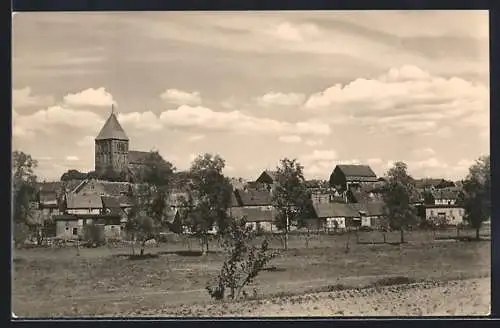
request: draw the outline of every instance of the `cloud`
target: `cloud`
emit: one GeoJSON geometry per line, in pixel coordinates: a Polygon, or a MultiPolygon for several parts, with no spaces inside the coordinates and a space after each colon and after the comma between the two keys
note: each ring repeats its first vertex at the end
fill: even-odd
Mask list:
{"type": "Polygon", "coordinates": [[[77,146],[82,147],[84,147],[93,146],[95,142],[95,137],[93,136],[86,136],[84,137],[78,141],[77,142],[77,146]]]}
{"type": "Polygon", "coordinates": [[[65,157],[66,161],[79,161],[79,157],[73,155],[69,155],[65,157]]]}
{"type": "Polygon", "coordinates": [[[196,141],[201,140],[205,138],[205,135],[199,134],[198,135],[194,135],[189,137],[188,140],[189,141],[193,142],[196,141]]]}
{"type": "Polygon", "coordinates": [[[174,110],[168,110],[161,113],[160,119],[166,127],[182,129],[200,129],[206,131],[221,131],[237,133],[253,133],[261,135],[266,135],[275,134],[282,135],[287,133],[298,135],[329,135],[331,131],[329,125],[320,122],[312,121],[305,121],[293,123],[286,122],[265,118],[259,118],[244,114],[240,111],[222,112],[217,112],[205,107],[193,107],[184,105],[174,110]]]}
{"type": "Polygon", "coordinates": [[[159,121],[158,118],[154,113],[150,111],[144,112],[119,113],[118,116],[119,121],[126,127],[127,126],[139,129],[146,130],[150,130],[154,131],[162,129],[162,125],[159,121]]]}
{"type": "Polygon", "coordinates": [[[302,139],[300,136],[294,135],[290,135],[286,136],[280,136],[278,140],[284,143],[299,143],[303,140],[302,139]]]}
{"type": "Polygon", "coordinates": [[[160,98],[170,103],[178,105],[191,105],[193,106],[200,105],[202,101],[199,92],[195,91],[196,92],[187,92],[175,89],[168,89],[160,95],[160,98]]]}
{"type": "Polygon", "coordinates": [[[261,106],[265,107],[278,106],[298,106],[302,104],[305,100],[305,95],[297,93],[287,93],[289,94],[281,93],[271,92],[257,98],[257,103],[261,106]]]}
{"type": "Polygon", "coordinates": [[[315,146],[323,144],[323,140],[309,139],[311,140],[306,140],[305,143],[306,145],[311,146],[315,146]]]}
{"type": "Polygon", "coordinates": [[[381,165],[383,162],[383,160],[379,158],[370,158],[365,161],[370,165],[381,165]]]}
{"type": "Polygon", "coordinates": [[[21,89],[14,89],[12,93],[12,103],[14,108],[18,108],[32,106],[39,106],[41,107],[50,105],[54,103],[54,98],[51,96],[47,96],[33,95],[30,87],[26,87],[21,89]]]}
{"type": "Polygon", "coordinates": [[[13,114],[13,130],[15,136],[27,136],[32,135],[36,132],[42,131],[48,133],[56,132],[56,126],[61,125],[68,126],[74,128],[95,131],[101,127],[104,121],[100,116],[92,112],[71,109],[58,106],[52,106],[46,109],[41,110],[29,115],[21,115],[14,111],[13,114]]]}
{"type": "Polygon", "coordinates": [[[312,152],[299,157],[299,160],[304,167],[304,173],[309,177],[320,178],[324,178],[328,177],[331,173],[333,169],[338,156],[335,150],[315,150],[312,152]]]}
{"type": "Polygon", "coordinates": [[[293,24],[289,22],[284,22],[275,26],[268,31],[269,34],[279,39],[282,39],[287,41],[300,42],[307,40],[307,39],[316,37],[319,33],[317,26],[313,24],[293,24]]]}
{"type": "Polygon", "coordinates": [[[371,79],[359,78],[345,85],[337,84],[309,97],[304,106],[306,110],[326,114],[332,118],[332,123],[342,124],[355,122],[365,126],[383,126],[393,133],[417,133],[447,136],[451,134],[450,124],[466,124],[480,126],[486,122],[485,117],[489,112],[489,90],[485,85],[472,83],[457,77],[446,78],[435,76],[415,66],[407,65],[391,69],[377,78],[371,79]]]}
{"type": "Polygon", "coordinates": [[[412,152],[415,156],[422,157],[427,157],[432,156],[436,154],[435,150],[429,147],[425,147],[427,148],[421,148],[413,150],[412,152]]]}
{"type": "Polygon", "coordinates": [[[74,94],[70,94],[66,95],[63,99],[65,104],[72,106],[96,106],[103,107],[107,106],[118,105],[110,93],[106,91],[104,87],[101,87],[97,89],[89,88],[78,93],[74,94]]]}

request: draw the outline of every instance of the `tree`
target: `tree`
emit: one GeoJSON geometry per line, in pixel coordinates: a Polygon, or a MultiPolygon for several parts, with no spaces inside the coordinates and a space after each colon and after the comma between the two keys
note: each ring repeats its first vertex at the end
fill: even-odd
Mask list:
{"type": "Polygon", "coordinates": [[[483,222],[490,218],[491,214],[491,184],[490,161],[490,155],[480,157],[476,162],[476,163],[469,168],[469,172],[466,178],[463,182],[463,192],[459,199],[459,203],[464,207],[465,213],[464,219],[476,230],[476,239],[479,240],[480,236],[479,230],[483,222]]]}
{"type": "Polygon", "coordinates": [[[401,238],[401,243],[404,243],[404,230],[408,228],[416,219],[416,210],[411,203],[411,199],[415,193],[416,189],[414,180],[407,172],[407,165],[402,162],[396,162],[392,168],[391,167],[387,173],[387,181],[383,189],[383,197],[385,205],[385,213],[389,221],[391,228],[400,230],[401,238]]]}
{"type": "Polygon", "coordinates": [[[80,180],[84,180],[87,178],[88,174],[89,173],[85,173],[79,172],[80,171],[74,169],[70,169],[61,176],[60,181],[80,180]]]}
{"type": "Polygon", "coordinates": [[[232,187],[228,179],[222,173],[225,166],[225,162],[219,155],[205,154],[195,158],[189,171],[189,179],[190,177],[189,190],[190,196],[185,207],[188,211],[187,220],[192,232],[201,239],[204,246],[203,252],[208,251],[208,231],[215,225],[218,229],[223,234],[229,223],[229,218],[227,214],[227,210],[230,205],[232,187]]]}
{"type": "MultiPolygon", "coordinates": [[[[12,154],[12,186],[13,216],[15,241],[19,241],[24,238],[21,237],[28,229],[29,218],[32,212],[31,201],[35,200],[36,196],[36,182],[37,178],[33,171],[37,166],[37,161],[30,157],[32,156],[21,151],[14,151],[12,154]]],[[[29,236],[25,235],[24,239],[29,236]]]]}
{"type": "Polygon", "coordinates": [[[290,222],[297,220],[302,221],[307,214],[310,207],[310,197],[308,196],[303,173],[303,166],[295,159],[285,158],[280,161],[280,165],[276,169],[276,186],[272,196],[272,202],[278,212],[275,219],[277,228],[284,232],[284,248],[288,249],[288,234],[290,226],[290,222]]]}
{"type": "Polygon", "coordinates": [[[269,249],[269,245],[267,240],[263,240],[259,247],[253,246],[252,243],[255,238],[255,234],[250,226],[246,226],[246,221],[243,219],[239,220],[230,220],[225,234],[224,234],[222,244],[226,254],[226,258],[220,271],[217,278],[210,284],[206,288],[210,296],[215,299],[221,300],[227,297],[231,300],[236,300],[242,295],[246,295],[244,288],[249,284],[257,277],[259,273],[278,253],[269,249]]]}
{"type": "Polygon", "coordinates": [[[170,209],[167,203],[167,196],[170,191],[172,178],[175,168],[171,163],[164,160],[158,152],[150,152],[146,158],[142,175],[143,183],[137,186],[136,198],[135,203],[127,216],[126,230],[131,235],[133,239],[137,239],[141,244],[140,256],[144,255],[145,246],[148,241],[157,238],[162,229],[169,226],[170,213],[170,209]]]}

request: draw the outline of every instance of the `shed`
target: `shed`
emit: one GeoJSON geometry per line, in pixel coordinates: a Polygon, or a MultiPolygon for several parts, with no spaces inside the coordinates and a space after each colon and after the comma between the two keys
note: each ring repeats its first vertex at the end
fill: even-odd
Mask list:
{"type": "Polygon", "coordinates": [[[324,228],[328,230],[337,228],[341,229],[345,229],[352,226],[359,226],[361,222],[361,216],[359,212],[349,204],[341,203],[335,203],[320,203],[313,206],[315,218],[311,220],[318,220],[317,225],[320,228],[324,228]]]}

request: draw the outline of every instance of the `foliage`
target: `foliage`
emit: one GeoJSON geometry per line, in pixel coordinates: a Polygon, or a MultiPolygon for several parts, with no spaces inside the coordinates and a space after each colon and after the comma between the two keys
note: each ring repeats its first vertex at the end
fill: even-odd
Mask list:
{"type": "Polygon", "coordinates": [[[425,189],[423,193],[423,196],[424,204],[430,205],[434,204],[435,200],[432,191],[425,189]]]}
{"type": "Polygon", "coordinates": [[[463,192],[460,196],[459,200],[459,204],[463,206],[465,211],[464,219],[470,224],[470,226],[476,229],[476,238],[479,239],[479,230],[483,222],[487,220],[491,215],[491,183],[490,160],[490,155],[479,158],[474,165],[469,168],[469,172],[466,178],[463,182],[463,192]]]}
{"type": "Polygon", "coordinates": [[[414,179],[407,173],[407,165],[402,162],[396,162],[392,168],[391,167],[387,173],[387,181],[383,189],[383,197],[385,205],[385,214],[388,219],[391,228],[400,230],[401,234],[401,243],[404,243],[404,230],[416,221],[416,210],[411,203],[411,198],[415,193],[416,188],[414,179]]]}
{"type": "Polygon", "coordinates": [[[278,253],[269,249],[269,245],[267,240],[262,241],[259,247],[254,246],[251,244],[255,237],[252,227],[246,225],[246,220],[231,220],[223,236],[222,245],[226,253],[226,257],[219,274],[217,278],[206,288],[210,296],[215,299],[222,300],[227,297],[231,300],[235,300],[246,294],[244,290],[245,286],[253,282],[260,272],[278,253]]]}
{"type": "Polygon", "coordinates": [[[100,174],[96,174],[98,178],[106,181],[117,182],[125,182],[128,180],[128,176],[127,172],[124,171],[118,172],[115,171],[112,166],[108,166],[104,171],[104,172],[100,174]]]}
{"type": "Polygon", "coordinates": [[[84,180],[87,178],[88,174],[89,173],[83,173],[79,171],[74,169],[70,169],[61,176],[60,181],[82,180],[84,180]]]}
{"type": "Polygon", "coordinates": [[[137,186],[137,195],[135,203],[127,214],[127,222],[125,228],[127,232],[134,240],[138,240],[141,244],[140,255],[144,255],[145,246],[148,241],[157,238],[162,229],[168,226],[170,217],[170,209],[167,203],[167,195],[169,191],[171,180],[175,169],[172,164],[164,160],[158,152],[151,152],[147,157],[145,161],[146,165],[142,176],[144,183],[137,186]]]}
{"type": "MultiPolygon", "coordinates": [[[[297,221],[302,222],[306,219],[310,209],[310,198],[307,191],[303,171],[303,166],[295,159],[284,158],[280,161],[280,165],[277,167],[276,180],[276,186],[273,192],[272,201],[277,211],[276,219],[276,225],[278,229],[284,231],[285,235],[289,232],[289,223],[287,227],[287,222],[297,221]]],[[[287,247],[285,242],[285,248],[287,247]]]]}
{"type": "MultiPolygon", "coordinates": [[[[158,219],[159,215],[153,212],[152,212],[150,204],[144,204],[136,203],[129,211],[127,214],[127,221],[125,227],[125,229],[133,241],[138,240],[141,246],[140,255],[144,255],[145,248],[147,241],[157,238],[158,235],[161,231],[162,221],[158,219]]],[[[132,249],[133,255],[135,254],[134,243],[132,243],[132,249]]]]}
{"type": "Polygon", "coordinates": [[[197,157],[193,162],[189,171],[189,198],[186,202],[184,207],[188,209],[187,223],[193,233],[202,239],[207,251],[208,249],[208,232],[215,224],[221,233],[226,229],[230,221],[227,213],[230,203],[232,187],[229,181],[223,174],[223,170],[225,166],[225,161],[218,155],[205,154],[197,157]]]}
{"type": "Polygon", "coordinates": [[[30,201],[35,199],[36,195],[36,175],[34,174],[34,170],[37,166],[37,161],[30,157],[32,156],[21,151],[14,151],[12,154],[12,187],[13,212],[13,216],[14,222],[21,223],[26,223],[26,221],[30,211],[30,201]]]}

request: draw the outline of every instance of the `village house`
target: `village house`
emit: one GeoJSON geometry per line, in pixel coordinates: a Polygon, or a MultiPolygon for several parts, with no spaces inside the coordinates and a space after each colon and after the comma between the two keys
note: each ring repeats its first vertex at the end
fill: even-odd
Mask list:
{"type": "Polygon", "coordinates": [[[67,193],[63,199],[62,209],[65,214],[82,214],[99,215],[102,213],[103,207],[101,196],[96,194],[80,195],[79,194],[67,193]]]}
{"type": "Polygon", "coordinates": [[[247,225],[252,226],[255,230],[259,227],[264,231],[270,232],[277,231],[277,229],[274,223],[274,219],[276,214],[272,204],[271,193],[267,191],[246,189],[248,190],[237,189],[233,193],[231,201],[231,206],[229,210],[231,216],[237,218],[245,218],[247,221],[247,225]]]}
{"type": "Polygon", "coordinates": [[[261,173],[261,175],[256,179],[255,184],[256,182],[255,187],[260,189],[263,190],[267,190],[269,191],[273,189],[276,185],[277,181],[276,182],[277,175],[277,171],[266,170],[261,173]]]}
{"type": "Polygon", "coordinates": [[[429,222],[440,225],[451,225],[455,226],[464,222],[464,208],[457,203],[460,193],[460,189],[456,187],[448,187],[445,188],[434,190],[428,193],[427,194],[430,199],[426,199],[426,202],[417,207],[419,216],[429,222]]]}
{"type": "Polygon", "coordinates": [[[321,203],[313,205],[314,213],[314,217],[306,220],[306,225],[309,230],[317,230],[329,232],[334,231],[343,231],[358,228],[361,224],[361,216],[357,210],[348,204],[344,203],[331,202],[327,203],[321,203]]]}
{"type": "Polygon", "coordinates": [[[384,203],[380,201],[371,201],[369,202],[348,204],[358,212],[361,218],[361,227],[378,228],[382,227],[384,216],[384,203]]]}
{"type": "Polygon", "coordinates": [[[355,186],[364,184],[377,182],[378,180],[376,175],[370,167],[366,165],[337,165],[331,174],[329,182],[331,187],[335,188],[340,191],[344,191],[348,190],[350,186],[355,186]]]}
{"type": "Polygon", "coordinates": [[[90,214],[63,214],[54,216],[56,236],[63,239],[79,239],[90,240],[91,238],[89,235],[93,228],[94,229],[101,230],[103,238],[110,240],[117,240],[121,239],[120,218],[119,216],[111,215],[100,215],[98,216],[90,214]]]}

